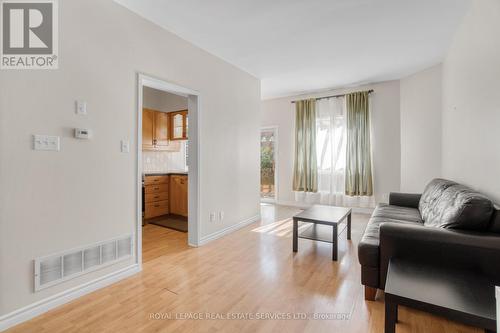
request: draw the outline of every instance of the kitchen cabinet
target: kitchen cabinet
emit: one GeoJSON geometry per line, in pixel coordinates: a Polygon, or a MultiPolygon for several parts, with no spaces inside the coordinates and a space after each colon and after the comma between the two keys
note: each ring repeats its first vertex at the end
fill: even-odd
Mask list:
{"type": "Polygon", "coordinates": [[[155,111],[148,109],[144,108],[142,116],[142,144],[143,150],[150,150],[154,148],[154,117],[155,111]]]}
{"type": "Polygon", "coordinates": [[[170,193],[169,197],[170,201],[170,213],[188,217],[188,175],[171,175],[170,178],[169,189],[170,193]]]}
{"type": "Polygon", "coordinates": [[[142,131],[142,150],[169,151],[179,151],[180,147],[178,144],[172,144],[170,141],[170,118],[169,113],[143,108],[142,131]]]}
{"type": "Polygon", "coordinates": [[[155,112],[154,119],[154,126],[155,140],[156,147],[160,150],[168,147],[169,143],[169,117],[168,113],[162,112],[155,112]]]}
{"type": "Polygon", "coordinates": [[[169,112],[170,121],[169,119],[170,125],[170,140],[188,140],[188,110],[181,110],[183,111],[169,112]]]}
{"type": "Polygon", "coordinates": [[[144,218],[148,219],[159,216],[169,214],[169,175],[152,175],[150,176],[144,176],[144,191],[145,195],[144,204],[144,218]]]}

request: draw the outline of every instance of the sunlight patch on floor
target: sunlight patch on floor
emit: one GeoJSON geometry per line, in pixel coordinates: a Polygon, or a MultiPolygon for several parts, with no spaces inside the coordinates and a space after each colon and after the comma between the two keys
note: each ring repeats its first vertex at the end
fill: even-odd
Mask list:
{"type": "MultiPolygon", "coordinates": [[[[279,237],[291,237],[293,232],[292,227],[293,221],[291,217],[286,219],[270,223],[256,228],[251,230],[253,232],[269,234],[275,235],[279,237]]],[[[311,226],[307,223],[300,223],[298,228],[299,232],[311,226]]]]}
{"type": "Polygon", "coordinates": [[[288,218],[286,219],[270,223],[256,228],[252,230],[253,232],[266,233],[272,233],[277,229],[282,230],[280,229],[291,227],[287,224],[291,223],[292,219],[288,218]]]}

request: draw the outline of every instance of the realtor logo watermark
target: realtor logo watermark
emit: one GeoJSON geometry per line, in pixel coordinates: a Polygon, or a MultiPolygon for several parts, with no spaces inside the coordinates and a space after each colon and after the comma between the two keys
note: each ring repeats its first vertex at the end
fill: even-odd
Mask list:
{"type": "Polygon", "coordinates": [[[57,0],[34,0],[30,1],[10,0],[0,0],[1,7],[1,49],[0,54],[1,60],[0,65],[0,69],[58,69],[58,15],[57,0]]]}

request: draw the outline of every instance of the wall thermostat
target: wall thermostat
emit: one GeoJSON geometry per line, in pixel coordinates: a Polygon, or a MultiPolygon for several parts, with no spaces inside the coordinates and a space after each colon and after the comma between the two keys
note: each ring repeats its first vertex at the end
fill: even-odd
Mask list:
{"type": "Polygon", "coordinates": [[[74,134],[75,138],[82,139],[90,139],[92,133],[90,129],[76,128],[75,127],[74,134]]]}

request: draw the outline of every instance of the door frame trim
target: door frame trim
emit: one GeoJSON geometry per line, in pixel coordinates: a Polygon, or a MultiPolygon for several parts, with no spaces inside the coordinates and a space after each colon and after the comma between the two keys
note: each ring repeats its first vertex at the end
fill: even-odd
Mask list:
{"type": "Polygon", "coordinates": [[[189,142],[188,149],[189,162],[188,177],[188,245],[196,247],[200,245],[200,225],[199,214],[201,201],[200,198],[200,167],[199,163],[200,159],[200,123],[201,95],[198,91],[175,84],[153,76],[137,72],[137,123],[136,132],[137,142],[135,158],[136,164],[136,229],[135,236],[136,262],[142,270],[142,178],[143,174],[142,163],[142,124],[143,90],[144,86],[171,93],[187,97],[188,101],[189,122],[188,133],[189,142]]]}
{"type": "MultiPolygon", "coordinates": [[[[274,176],[275,186],[275,192],[274,199],[266,198],[260,198],[261,203],[277,203],[278,201],[278,197],[279,175],[279,126],[277,125],[270,125],[268,126],[264,126],[260,128],[260,130],[259,134],[264,130],[273,130],[275,133],[274,155],[275,165],[275,172],[274,176]]],[[[260,187],[260,182],[259,185],[260,187]]]]}

